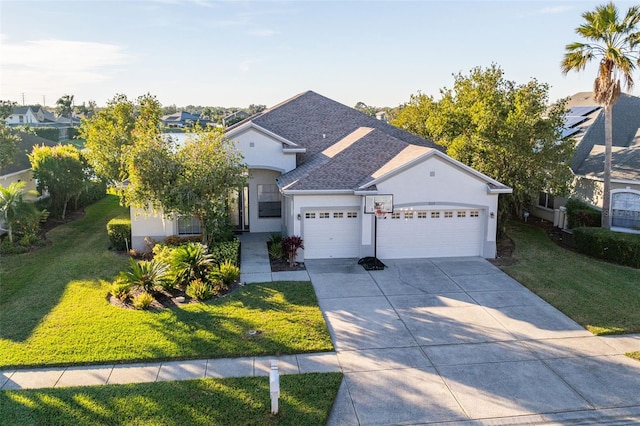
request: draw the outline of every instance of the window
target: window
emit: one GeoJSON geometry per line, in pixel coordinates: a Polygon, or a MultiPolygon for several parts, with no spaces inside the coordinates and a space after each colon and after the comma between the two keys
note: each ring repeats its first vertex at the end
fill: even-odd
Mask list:
{"type": "Polygon", "coordinates": [[[391,219],[400,219],[400,212],[395,212],[391,214],[391,219]]]}
{"type": "Polygon", "coordinates": [[[440,217],[440,212],[431,212],[431,217],[432,219],[436,219],[440,217]]]}
{"type": "Polygon", "coordinates": [[[279,190],[276,184],[257,184],[258,198],[258,218],[276,218],[281,217],[281,203],[279,190]]]}
{"type": "Polygon", "coordinates": [[[414,217],[414,212],[412,211],[407,211],[405,212],[404,213],[404,219],[413,219],[414,217]]]}
{"type": "Polygon", "coordinates": [[[465,218],[466,216],[466,211],[457,211],[457,218],[465,218]]]}
{"type": "Polygon", "coordinates": [[[552,209],[554,208],[554,199],[553,195],[550,194],[545,192],[540,192],[539,195],[538,206],[543,208],[552,209]]]}
{"type": "Polygon", "coordinates": [[[177,232],[178,235],[198,235],[202,233],[201,222],[195,217],[179,216],[177,220],[178,231],[177,232]]]}
{"type": "Polygon", "coordinates": [[[320,212],[319,214],[319,218],[322,219],[326,219],[330,218],[330,213],[328,212],[320,212]]]}
{"type": "Polygon", "coordinates": [[[358,215],[357,211],[349,211],[351,212],[347,212],[347,218],[357,218],[358,216],[358,215]]]}
{"type": "Polygon", "coordinates": [[[314,212],[309,212],[305,213],[305,218],[308,219],[315,219],[316,217],[316,213],[314,212]]]}
{"type": "Polygon", "coordinates": [[[444,217],[447,218],[453,218],[453,212],[451,211],[445,211],[444,213],[444,217]]]}
{"type": "Polygon", "coordinates": [[[479,211],[475,210],[471,210],[473,211],[470,211],[470,217],[474,218],[478,218],[479,216],[479,211]]]}
{"type": "Polygon", "coordinates": [[[19,123],[24,123],[24,117],[23,115],[19,115],[18,117],[19,119],[19,123]]]}
{"type": "Polygon", "coordinates": [[[342,212],[334,212],[333,214],[333,218],[336,219],[342,219],[344,217],[344,213],[342,212]]]}
{"type": "Polygon", "coordinates": [[[611,218],[613,227],[627,228],[640,231],[640,192],[622,191],[624,192],[615,192],[611,194],[611,210],[612,216],[611,218]]]}
{"type": "Polygon", "coordinates": [[[426,219],[427,217],[427,212],[425,211],[418,211],[417,214],[418,219],[426,219]]]}

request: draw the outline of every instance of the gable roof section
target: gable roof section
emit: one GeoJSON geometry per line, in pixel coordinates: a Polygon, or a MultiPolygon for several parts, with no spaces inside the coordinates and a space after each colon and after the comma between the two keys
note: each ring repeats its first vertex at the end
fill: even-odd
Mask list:
{"type": "MultiPolygon", "coordinates": [[[[612,167],[612,178],[627,180],[640,180],[640,165],[638,159],[638,149],[633,147],[640,147],[640,98],[622,93],[613,108],[613,144],[612,167]]],[[[576,138],[576,149],[571,167],[576,175],[602,178],[604,166],[604,112],[601,107],[585,115],[589,118],[575,127],[581,128],[576,138]]],[[[567,103],[568,108],[597,105],[591,92],[582,92],[572,96],[567,103]]]]}
{"type": "Polygon", "coordinates": [[[22,139],[18,146],[18,151],[12,164],[9,164],[0,170],[0,176],[2,176],[30,169],[31,165],[27,154],[31,153],[34,146],[54,146],[59,143],[34,135],[20,132],[16,132],[22,139]]]}
{"type": "Polygon", "coordinates": [[[444,148],[424,139],[342,104],[311,91],[307,91],[291,98],[275,106],[253,116],[229,128],[228,131],[233,131],[236,127],[246,125],[249,121],[296,144],[306,148],[306,153],[299,157],[300,164],[333,145],[357,129],[363,127],[373,128],[399,140],[416,145],[429,147],[443,151],[444,148]]]}

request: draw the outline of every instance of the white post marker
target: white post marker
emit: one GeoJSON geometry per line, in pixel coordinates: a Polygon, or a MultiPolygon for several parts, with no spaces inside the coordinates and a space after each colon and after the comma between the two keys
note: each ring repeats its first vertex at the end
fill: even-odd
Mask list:
{"type": "Polygon", "coordinates": [[[271,414],[278,414],[278,401],[280,394],[280,388],[278,366],[278,360],[271,360],[270,383],[271,407],[271,414]]]}

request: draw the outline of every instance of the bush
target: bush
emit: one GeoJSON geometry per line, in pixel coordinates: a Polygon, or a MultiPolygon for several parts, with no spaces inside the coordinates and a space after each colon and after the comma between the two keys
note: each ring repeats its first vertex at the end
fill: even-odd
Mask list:
{"type": "Polygon", "coordinates": [[[212,257],[214,263],[219,266],[228,261],[234,264],[238,263],[240,248],[240,241],[236,238],[230,241],[219,242],[210,247],[209,251],[212,257]]]}
{"type": "Polygon", "coordinates": [[[179,246],[190,242],[201,243],[202,241],[202,236],[200,235],[186,236],[182,237],[175,235],[165,237],[162,243],[169,246],[179,246]]]}
{"type": "Polygon", "coordinates": [[[8,238],[4,238],[0,244],[0,254],[6,255],[19,254],[29,251],[29,248],[17,244],[13,244],[8,238]]]}
{"type": "Polygon", "coordinates": [[[168,245],[161,243],[162,244],[157,244],[153,247],[152,251],[154,260],[167,264],[170,264],[173,256],[173,252],[175,251],[177,247],[168,245]]]}
{"type": "Polygon", "coordinates": [[[278,242],[272,241],[269,246],[269,255],[274,259],[281,259],[284,257],[284,253],[281,240],[278,242]]]}
{"type": "Polygon", "coordinates": [[[131,284],[122,280],[118,279],[113,283],[112,283],[109,289],[109,294],[117,298],[121,301],[125,301],[129,295],[131,288],[131,284]]]}
{"type": "Polygon", "coordinates": [[[283,237],[281,233],[277,232],[273,233],[272,234],[271,232],[269,241],[271,244],[276,243],[281,243],[283,239],[283,237]]]}
{"type": "Polygon", "coordinates": [[[142,292],[134,297],[132,301],[133,305],[136,309],[148,309],[153,302],[154,301],[153,297],[150,293],[146,292],[142,292]]]}
{"type": "Polygon", "coordinates": [[[631,234],[611,231],[603,228],[585,227],[573,229],[573,247],[580,252],[594,257],[606,260],[622,265],[640,268],[640,234],[631,234]]]}
{"type": "Polygon", "coordinates": [[[110,240],[111,248],[115,250],[122,251],[127,250],[131,240],[131,220],[127,218],[114,218],[109,221],[107,225],[107,232],[110,240]]]}
{"type": "Polygon", "coordinates": [[[167,265],[156,260],[148,261],[143,261],[137,262],[134,258],[129,258],[130,264],[130,271],[120,272],[120,279],[124,282],[126,282],[133,286],[139,287],[146,292],[152,292],[156,287],[165,288],[169,269],[167,265]]]}
{"type": "Polygon", "coordinates": [[[226,261],[220,265],[218,271],[217,270],[219,279],[223,281],[223,282],[227,287],[231,284],[237,281],[240,277],[240,269],[233,263],[229,261],[226,261]]]}
{"type": "Polygon", "coordinates": [[[301,237],[293,235],[295,236],[288,236],[282,240],[282,244],[283,250],[288,259],[290,266],[293,267],[295,260],[297,256],[297,249],[304,249],[303,241],[301,237]]]}
{"type": "Polygon", "coordinates": [[[56,142],[60,140],[59,136],[61,131],[55,127],[35,127],[33,129],[37,136],[56,142]]]}
{"type": "Polygon", "coordinates": [[[104,198],[107,194],[107,186],[106,181],[102,180],[92,180],[87,182],[87,186],[85,190],[81,194],[78,200],[76,208],[80,208],[88,206],[104,198]]]}
{"type": "Polygon", "coordinates": [[[206,246],[200,243],[194,243],[192,242],[178,247],[173,250],[170,263],[172,272],[175,274],[176,285],[185,284],[197,279],[205,280],[210,271],[214,268],[215,264],[211,255],[208,251],[206,246]]]}
{"type": "Polygon", "coordinates": [[[190,282],[187,286],[186,290],[186,294],[190,297],[197,300],[203,301],[211,298],[215,295],[213,287],[210,283],[202,281],[201,279],[197,279],[190,282]]]}
{"type": "Polygon", "coordinates": [[[574,199],[569,199],[566,204],[568,225],[569,228],[588,227],[597,227],[601,226],[601,212],[598,210],[581,201],[574,199]]]}

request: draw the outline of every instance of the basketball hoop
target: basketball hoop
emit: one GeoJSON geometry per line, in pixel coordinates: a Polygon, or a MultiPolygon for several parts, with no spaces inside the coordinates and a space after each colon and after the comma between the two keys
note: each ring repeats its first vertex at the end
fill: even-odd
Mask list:
{"type": "Polygon", "coordinates": [[[376,210],[375,211],[375,215],[377,219],[386,219],[388,212],[383,210],[378,209],[376,210]]]}

